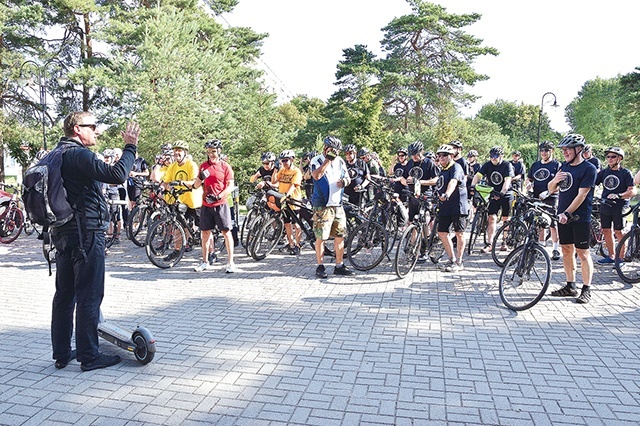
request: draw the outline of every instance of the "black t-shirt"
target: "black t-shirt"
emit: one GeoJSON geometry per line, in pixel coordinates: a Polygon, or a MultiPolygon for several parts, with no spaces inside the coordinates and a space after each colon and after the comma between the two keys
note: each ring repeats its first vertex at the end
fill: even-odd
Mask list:
{"type": "MultiPolygon", "coordinates": [[[[536,198],[541,193],[548,190],[548,184],[555,176],[560,169],[561,165],[557,160],[553,159],[545,164],[541,161],[536,161],[531,167],[528,174],[528,178],[532,180],[533,184],[533,193],[536,198]]],[[[557,194],[550,194],[554,197],[557,197],[557,194]]]]}
{"type": "Polygon", "coordinates": [[[560,170],[569,174],[559,185],[559,191],[558,212],[561,213],[565,211],[577,196],[580,188],[591,188],[587,196],[581,205],[571,214],[580,216],[575,222],[590,222],[591,218],[593,197],[594,189],[597,176],[596,168],[588,161],[583,161],[575,166],[570,166],[567,162],[563,162],[560,170]]]}
{"type": "Polygon", "coordinates": [[[594,165],[597,171],[599,171],[601,168],[601,164],[600,160],[597,157],[593,156],[586,160],[587,161],[594,165]]]}
{"type": "Polygon", "coordinates": [[[607,200],[607,204],[601,204],[601,211],[608,212],[620,213],[625,206],[628,205],[629,201],[624,199],[616,199],[614,200],[606,198],[611,194],[620,194],[627,191],[628,188],[634,186],[633,181],[633,177],[630,171],[625,168],[620,168],[617,170],[613,170],[608,167],[599,172],[596,179],[596,185],[601,184],[603,185],[602,199],[607,200]]]}
{"type": "Polygon", "coordinates": [[[258,173],[260,174],[262,180],[266,181],[271,182],[272,176],[272,175],[277,174],[278,170],[274,167],[271,168],[271,170],[266,170],[263,165],[258,169],[258,173]]]}
{"type": "Polygon", "coordinates": [[[487,182],[491,187],[498,192],[502,191],[505,178],[514,176],[514,171],[511,162],[506,161],[502,161],[495,166],[491,161],[488,161],[480,167],[479,173],[486,177],[487,182]]]}
{"type": "Polygon", "coordinates": [[[461,157],[455,160],[455,162],[459,164],[461,167],[465,176],[465,177],[469,175],[470,171],[470,169],[469,162],[463,157],[461,157]]]}
{"type": "Polygon", "coordinates": [[[351,180],[350,184],[344,188],[344,191],[349,197],[351,201],[355,196],[359,195],[354,188],[361,185],[365,181],[365,177],[369,174],[369,170],[367,164],[363,160],[359,159],[350,164],[347,161],[346,164],[348,173],[351,180]]]}
{"type": "Polygon", "coordinates": [[[466,182],[464,173],[459,163],[453,162],[452,166],[441,170],[435,188],[438,195],[444,195],[446,191],[450,181],[454,179],[458,182],[456,190],[451,194],[449,199],[441,203],[439,213],[440,216],[447,216],[468,215],[468,204],[466,182]]]}
{"type": "MultiPolygon", "coordinates": [[[[422,176],[419,180],[428,180],[438,176],[438,169],[433,161],[428,158],[424,158],[418,162],[414,162],[413,159],[408,162],[403,176],[407,179],[412,168],[419,167],[422,171],[422,176]]],[[[422,185],[421,192],[425,192],[429,187],[428,185],[422,185]]]]}
{"type": "MultiPolygon", "coordinates": [[[[394,165],[393,170],[394,174],[393,177],[404,176],[409,173],[407,167],[409,163],[403,164],[398,162],[394,165]],[[396,171],[400,169],[400,172],[396,171]]],[[[408,195],[404,192],[409,189],[407,185],[403,185],[401,181],[393,182],[393,191],[399,194],[404,201],[408,195]]]]}

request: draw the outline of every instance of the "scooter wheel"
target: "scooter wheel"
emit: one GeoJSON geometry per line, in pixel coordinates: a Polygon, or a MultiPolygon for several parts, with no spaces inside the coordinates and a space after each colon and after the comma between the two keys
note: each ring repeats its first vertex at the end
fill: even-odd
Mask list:
{"type": "Polygon", "coordinates": [[[144,364],[148,364],[153,360],[155,353],[155,343],[151,342],[144,334],[139,331],[135,331],[132,336],[132,340],[136,347],[134,354],[136,358],[140,363],[144,364]]]}

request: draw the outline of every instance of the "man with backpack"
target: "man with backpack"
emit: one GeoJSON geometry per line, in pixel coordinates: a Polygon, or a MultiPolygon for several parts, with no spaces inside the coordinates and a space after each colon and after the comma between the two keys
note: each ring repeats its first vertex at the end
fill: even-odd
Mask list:
{"type": "Polygon", "coordinates": [[[120,357],[99,353],[97,330],[100,316],[100,307],[104,292],[105,264],[105,230],[109,223],[108,208],[101,189],[102,183],[121,184],[125,182],[132,167],[136,154],[140,129],[137,123],[129,123],[122,134],[125,144],[122,156],[116,163],[109,165],[99,159],[89,148],[96,144],[96,117],[90,112],[73,112],[64,119],[64,135],[55,149],[65,150],[62,155],[61,174],[67,200],[74,210],[73,218],[60,226],[51,228],[52,238],[56,248],[56,290],[53,301],[51,330],[52,336],[53,356],[56,368],[64,368],[74,358],[80,362],[83,372],[111,366],[120,362],[120,357]],[[71,339],[73,331],[74,308],[76,312],[76,350],[71,350],[71,339]]]}

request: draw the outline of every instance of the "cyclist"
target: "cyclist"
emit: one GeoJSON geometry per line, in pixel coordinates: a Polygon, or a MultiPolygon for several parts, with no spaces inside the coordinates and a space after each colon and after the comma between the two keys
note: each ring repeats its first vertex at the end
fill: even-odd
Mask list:
{"type": "Polygon", "coordinates": [[[274,153],[270,152],[266,152],[261,155],[261,159],[262,165],[250,178],[250,182],[253,183],[259,179],[261,180],[256,186],[256,188],[261,189],[266,185],[268,187],[267,189],[273,188],[272,181],[273,175],[279,171],[275,166],[275,162],[276,158],[274,153]]]}
{"type": "Polygon", "coordinates": [[[452,145],[443,145],[436,152],[441,170],[435,188],[441,203],[438,214],[438,235],[450,260],[442,265],[444,270],[448,272],[456,272],[463,269],[464,235],[468,213],[468,205],[466,183],[466,178],[462,166],[454,159],[457,151],[452,145]],[[454,253],[453,243],[449,231],[451,226],[457,238],[456,252],[454,253]]]}
{"type": "Polygon", "coordinates": [[[347,144],[344,148],[346,166],[351,180],[349,185],[344,188],[345,193],[349,199],[349,203],[361,206],[362,204],[363,189],[366,188],[369,183],[369,170],[367,165],[363,160],[356,157],[357,150],[355,145],[351,144],[347,144]]]}
{"type": "MultiPolygon", "coordinates": [[[[294,164],[295,158],[295,154],[292,150],[288,149],[282,152],[279,157],[282,168],[273,176],[272,185],[278,184],[278,192],[282,193],[286,196],[280,201],[284,203],[288,197],[299,201],[302,197],[301,187],[302,181],[302,171],[294,164]]],[[[300,251],[300,244],[302,231],[299,226],[290,215],[296,214],[297,208],[292,206],[292,210],[286,209],[283,216],[287,239],[289,245],[288,250],[289,254],[294,255],[299,255],[300,251]]]]}
{"type": "MultiPolygon", "coordinates": [[[[527,189],[532,191],[534,197],[539,199],[552,208],[551,221],[550,227],[551,237],[553,243],[552,260],[560,260],[559,244],[556,218],[558,202],[558,193],[550,194],[548,190],[548,183],[553,179],[560,169],[561,165],[558,161],[553,158],[553,153],[554,145],[549,141],[543,141],[540,145],[540,156],[541,160],[536,161],[531,167],[528,173],[527,182],[527,189]]],[[[543,246],[545,245],[545,230],[540,230],[538,238],[539,243],[543,246]]]]}
{"type": "Polygon", "coordinates": [[[228,262],[225,268],[225,273],[235,273],[237,269],[233,259],[234,243],[231,233],[233,221],[228,201],[228,197],[235,188],[233,170],[227,162],[221,159],[222,141],[213,139],[206,142],[204,146],[206,150],[208,159],[200,165],[197,177],[193,181],[191,188],[203,187],[203,194],[200,223],[202,254],[202,259],[199,265],[194,268],[197,273],[211,268],[212,260],[215,255],[211,246],[213,240],[211,233],[217,226],[223,236],[228,257],[228,262]]]}
{"type": "Polygon", "coordinates": [[[600,171],[602,167],[601,162],[597,157],[593,156],[592,149],[591,145],[585,145],[583,150],[582,153],[583,158],[588,161],[595,166],[597,171],[600,171]]]}
{"type": "Polygon", "coordinates": [[[511,155],[512,155],[512,159],[511,163],[513,167],[514,171],[514,176],[511,182],[513,188],[520,190],[522,190],[522,184],[526,178],[526,168],[521,158],[521,152],[517,150],[514,150],[511,155]]]}
{"type": "MultiPolygon", "coordinates": [[[[465,181],[469,173],[469,164],[467,160],[462,156],[463,146],[462,142],[458,140],[453,141],[448,144],[454,149],[455,153],[454,158],[453,156],[454,161],[458,163],[462,167],[465,177],[465,181]]],[[[438,160],[438,165],[440,165],[439,158],[435,158],[438,160]]],[[[437,157],[437,151],[436,154],[437,157]]]]}
{"type": "MultiPolygon", "coordinates": [[[[168,190],[171,182],[179,182],[179,186],[185,188],[192,188],[199,173],[198,165],[192,159],[188,158],[189,146],[187,142],[182,140],[177,140],[172,145],[172,149],[174,157],[174,162],[169,165],[163,177],[162,186],[165,190],[168,190]]],[[[200,208],[202,205],[203,190],[199,188],[184,193],[179,196],[178,200],[187,206],[187,211],[185,217],[194,219],[197,228],[199,225],[200,208]]],[[[177,248],[167,256],[163,261],[168,262],[176,258],[179,254],[178,246],[177,248]]],[[[167,195],[168,202],[174,202],[171,196],[167,195]]],[[[187,246],[185,251],[191,251],[192,247],[187,246]]],[[[176,244],[182,243],[178,237],[176,244]]],[[[195,232],[190,229],[186,232],[195,232]]]]}
{"type": "Polygon", "coordinates": [[[400,199],[406,203],[408,195],[406,191],[408,191],[408,186],[404,183],[403,177],[408,171],[406,168],[409,160],[407,147],[400,147],[396,153],[396,162],[389,171],[390,181],[393,182],[393,188],[394,192],[400,195],[400,199]],[[397,172],[398,169],[402,172],[397,172]]]}
{"type": "MultiPolygon", "coordinates": [[[[513,167],[511,163],[503,160],[504,152],[503,148],[499,146],[495,146],[490,149],[490,160],[484,163],[474,177],[472,181],[473,188],[478,183],[483,176],[487,177],[488,184],[493,187],[489,203],[487,208],[488,212],[487,238],[488,244],[481,251],[481,253],[490,253],[493,239],[497,226],[497,214],[501,209],[502,222],[506,222],[509,218],[513,195],[511,189],[511,181],[514,175],[513,167]]],[[[507,246],[503,246],[504,249],[507,250],[507,246]]]]}
{"type": "Polygon", "coordinates": [[[624,151],[618,147],[609,147],[605,152],[605,156],[608,167],[600,170],[596,179],[596,185],[603,184],[602,200],[607,200],[600,205],[600,217],[602,232],[605,240],[605,244],[609,255],[598,260],[598,264],[611,264],[615,263],[611,256],[614,252],[614,232],[616,240],[620,241],[623,235],[622,230],[624,226],[624,219],[622,213],[623,208],[629,204],[628,199],[637,193],[633,181],[633,177],[631,171],[621,166],[621,163],[625,155],[624,151]]]}
{"type": "Polygon", "coordinates": [[[563,265],[567,282],[565,286],[552,292],[551,296],[573,297],[578,295],[575,278],[575,253],[580,260],[583,285],[581,293],[576,299],[576,303],[588,303],[591,298],[590,288],[593,272],[593,263],[590,255],[589,244],[590,226],[594,188],[597,176],[596,168],[588,161],[583,158],[582,151],[585,145],[584,137],[579,134],[568,134],[559,143],[565,162],[561,164],[561,169],[549,183],[548,188],[551,193],[559,192],[558,201],[558,211],[563,212],[558,215],[558,230],[563,259],[563,265]]]}
{"type": "Polygon", "coordinates": [[[152,168],[150,174],[150,179],[155,182],[159,183],[163,181],[164,174],[173,161],[173,152],[170,144],[164,144],[161,148],[161,153],[156,156],[156,162],[152,168]]]}
{"type": "Polygon", "coordinates": [[[136,153],[136,158],[132,169],[129,174],[129,177],[127,181],[127,193],[129,200],[129,208],[131,211],[136,204],[142,193],[141,184],[150,173],[148,165],[145,159],[136,153]]]}
{"type": "Polygon", "coordinates": [[[380,164],[373,158],[369,149],[363,146],[358,152],[358,158],[362,160],[367,164],[369,171],[370,175],[374,175],[378,176],[383,175],[380,170],[381,170],[380,164]]]}
{"type": "Polygon", "coordinates": [[[313,180],[311,176],[310,165],[311,159],[315,157],[318,154],[314,151],[311,151],[304,154],[301,160],[301,168],[303,175],[303,181],[302,185],[306,199],[309,200],[313,192],[313,180]]]}
{"type": "MultiPolygon", "coordinates": [[[[423,144],[420,140],[410,144],[406,150],[411,158],[405,168],[402,183],[413,189],[416,193],[424,193],[431,189],[432,186],[436,184],[438,177],[438,168],[434,162],[423,155],[423,144]],[[422,176],[417,183],[410,175],[412,168],[418,168],[422,170],[422,176]]],[[[409,219],[412,220],[419,211],[419,203],[412,197],[409,203],[409,219]]]]}

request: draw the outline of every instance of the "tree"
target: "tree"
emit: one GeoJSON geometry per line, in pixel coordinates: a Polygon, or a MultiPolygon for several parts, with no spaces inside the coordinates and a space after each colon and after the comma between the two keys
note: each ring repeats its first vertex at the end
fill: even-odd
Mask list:
{"type": "Polygon", "coordinates": [[[636,67],[635,71],[620,77],[617,98],[617,103],[616,116],[619,126],[619,130],[622,137],[627,141],[631,143],[640,137],[640,67],[636,67]]]}
{"type": "Polygon", "coordinates": [[[343,143],[350,143],[355,144],[358,148],[367,147],[386,157],[390,149],[391,143],[389,136],[390,132],[385,130],[382,122],[380,118],[383,110],[383,103],[381,99],[376,98],[375,91],[372,87],[367,87],[362,89],[355,102],[343,104],[345,120],[345,125],[342,131],[343,143]]]}
{"type": "Polygon", "coordinates": [[[355,102],[363,92],[365,90],[372,85],[378,73],[375,55],[367,49],[367,46],[358,44],[351,48],[343,49],[343,60],[340,61],[337,66],[335,85],[340,89],[331,96],[330,102],[355,102]]]}

